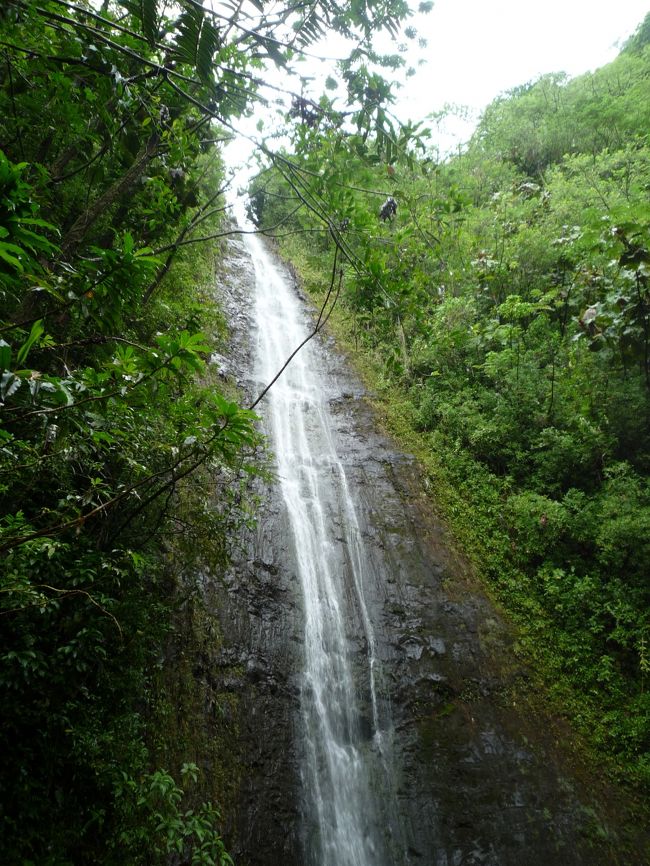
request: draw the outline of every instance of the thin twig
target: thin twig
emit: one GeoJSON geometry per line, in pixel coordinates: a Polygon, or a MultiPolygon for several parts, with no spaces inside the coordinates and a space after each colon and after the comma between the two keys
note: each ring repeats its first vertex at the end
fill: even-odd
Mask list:
{"type": "Polygon", "coordinates": [[[332,272],[330,282],[326,296],[319,312],[316,324],[313,329],[288,357],[282,367],[258,395],[256,399],[249,405],[248,410],[251,411],[258,405],[298,353],[324,326],[329,318],[339,295],[342,276],[342,271],[339,286],[330,310],[325,316],[325,312],[334,288],[336,278],[339,247],[336,245],[335,250],[332,272]]]}

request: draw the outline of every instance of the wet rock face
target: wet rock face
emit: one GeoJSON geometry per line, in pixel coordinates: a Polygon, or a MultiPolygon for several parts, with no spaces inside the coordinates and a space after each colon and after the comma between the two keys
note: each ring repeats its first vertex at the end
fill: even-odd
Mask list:
{"type": "MultiPolygon", "coordinates": [[[[256,528],[238,539],[232,567],[223,579],[213,585],[214,609],[223,638],[215,675],[221,691],[231,690],[237,697],[236,740],[231,747],[242,756],[237,797],[233,803],[223,804],[224,836],[237,866],[268,866],[273,863],[301,866],[299,831],[299,770],[294,727],[297,712],[300,645],[302,630],[293,554],[281,503],[273,488],[260,484],[258,492],[263,502],[256,528]]],[[[233,377],[250,402],[255,396],[251,342],[254,338],[254,324],[251,318],[252,265],[241,241],[232,241],[218,295],[231,325],[231,349],[228,360],[216,356],[213,360],[224,374],[233,377]]]]}
{"type": "Polygon", "coordinates": [[[332,381],[341,381],[343,393],[335,402],[341,453],[346,454],[346,471],[354,487],[373,581],[368,590],[373,600],[374,620],[391,707],[398,799],[407,853],[395,863],[504,866],[527,864],[603,864],[611,862],[610,853],[594,849],[583,833],[588,813],[573,782],[562,770],[560,756],[545,728],[520,716],[511,696],[513,683],[527,674],[511,652],[512,637],[494,609],[467,576],[467,567],[450,553],[444,530],[432,517],[422,496],[417,466],[375,433],[373,415],[363,400],[342,396],[359,392],[336,355],[325,354],[332,381]]]}
{"type": "MultiPolygon", "coordinates": [[[[298,815],[298,774],[294,730],[298,696],[296,647],[299,639],[299,622],[294,597],[292,572],[284,565],[276,564],[262,533],[249,539],[252,558],[236,562],[227,577],[219,602],[219,614],[224,641],[222,656],[231,678],[230,686],[238,695],[238,750],[243,757],[238,801],[230,806],[227,833],[231,852],[240,866],[265,866],[270,863],[299,864],[298,815]]],[[[278,563],[289,559],[276,535],[278,563]]],[[[267,528],[274,522],[267,513],[267,528]]]]}
{"type": "MultiPolygon", "coordinates": [[[[393,751],[393,790],[378,791],[390,804],[394,864],[432,866],[550,866],[597,866],[617,862],[605,846],[593,847],[585,831],[591,808],[579,786],[562,768],[562,757],[543,721],[529,719],[513,705],[512,685],[527,674],[512,653],[508,628],[468,576],[466,566],[450,553],[443,527],[432,517],[421,494],[417,466],[377,433],[361,387],[326,341],[321,341],[321,357],[339,452],[354,496],[368,560],[364,590],[379,659],[380,715],[393,751]]],[[[293,544],[283,503],[271,485],[255,532],[242,541],[243,553],[218,591],[218,611],[224,636],[222,685],[239,694],[239,748],[245,757],[238,801],[228,809],[228,841],[238,866],[304,866],[303,804],[299,707],[303,630],[303,612],[293,544]]],[[[251,391],[249,294],[253,277],[242,245],[232,245],[231,277],[221,289],[234,329],[235,374],[246,391],[251,391]]],[[[368,645],[353,616],[349,625],[349,652],[360,672],[367,666],[368,645]]],[[[362,697],[360,727],[371,743],[374,734],[368,696],[362,697]]],[[[344,526],[335,540],[345,553],[344,526]]]]}

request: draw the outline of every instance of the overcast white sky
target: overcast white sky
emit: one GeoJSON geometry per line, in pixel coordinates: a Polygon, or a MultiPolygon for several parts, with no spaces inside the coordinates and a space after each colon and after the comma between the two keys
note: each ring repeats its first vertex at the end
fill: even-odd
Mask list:
{"type": "MultiPolygon", "coordinates": [[[[400,92],[395,112],[401,120],[419,120],[451,103],[463,105],[473,110],[475,119],[483,108],[501,92],[550,72],[564,71],[574,76],[607,63],[617,55],[618,47],[637,27],[650,9],[650,0],[539,0],[533,3],[526,0],[435,0],[434,9],[426,15],[418,15],[414,22],[419,36],[427,39],[427,47],[421,50],[415,40],[409,44],[408,62],[415,64],[420,57],[426,61],[400,92]]],[[[470,137],[473,125],[450,120],[446,130],[439,130],[439,147],[442,154],[470,137]]],[[[233,166],[247,157],[253,148],[241,139],[228,149],[227,160],[233,166]]],[[[309,60],[300,66],[302,74],[324,78],[327,72],[324,64],[309,60]]],[[[297,81],[272,71],[267,79],[296,91],[301,87],[297,81]]],[[[316,53],[334,55],[342,53],[335,42],[311,49],[316,53]]],[[[248,134],[255,135],[253,121],[242,125],[248,134]]],[[[395,48],[384,40],[379,46],[391,52],[395,48]]],[[[272,113],[260,110],[260,116],[272,113]]],[[[410,0],[415,7],[419,0],[410,0]]]]}
{"type": "Polygon", "coordinates": [[[418,19],[418,33],[427,39],[426,66],[420,68],[401,98],[401,110],[413,119],[442,108],[445,103],[460,103],[481,110],[500,92],[549,72],[564,71],[573,76],[607,63],[617,55],[617,46],[632,33],[650,10],[650,0],[538,0],[534,3],[523,0],[437,0],[432,11],[418,19]]]}

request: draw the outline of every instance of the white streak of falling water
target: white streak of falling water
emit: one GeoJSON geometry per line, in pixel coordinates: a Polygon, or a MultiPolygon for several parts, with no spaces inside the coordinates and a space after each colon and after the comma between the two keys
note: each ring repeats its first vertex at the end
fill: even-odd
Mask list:
{"type": "MultiPolygon", "coordinates": [[[[385,757],[377,685],[376,643],[363,589],[368,576],[361,532],[344,466],[336,450],[333,423],[326,396],[331,386],[320,373],[311,342],[295,358],[270,391],[263,414],[276,457],[279,480],[290,521],[304,601],[304,675],[301,693],[301,713],[305,740],[303,776],[310,828],[306,833],[307,860],[314,866],[386,866],[393,861],[387,850],[388,825],[394,822],[394,795],[387,793],[390,769],[385,757]],[[360,637],[366,649],[365,655],[357,650],[360,637]],[[350,639],[357,639],[354,653],[350,639]]],[[[256,279],[257,374],[261,383],[270,381],[311,327],[294,292],[257,238],[249,237],[245,240],[254,263],[256,279]]]]}

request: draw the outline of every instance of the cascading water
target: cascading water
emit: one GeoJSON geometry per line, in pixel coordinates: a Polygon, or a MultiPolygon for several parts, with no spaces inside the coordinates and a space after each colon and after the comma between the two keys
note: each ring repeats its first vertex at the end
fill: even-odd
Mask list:
{"type": "MultiPolygon", "coordinates": [[[[373,628],[363,587],[368,578],[362,535],[343,461],[337,451],[334,425],[327,398],[331,385],[320,370],[313,344],[309,343],[299,352],[269,392],[262,414],[276,457],[278,477],[289,520],[304,603],[304,668],[301,687],[301,714],[305,827],[303,832],[306,861],[313,866],[387,866],[407,862],[400,840],[390,758],[390,714],[379,684],[381,674],[373,628]]],[[[290,285],[257,237],[247,236],[246,244],[253,260],[256,278],[257,378],[262,385],[270,381],[311,329],[309,319],[290,285]]]]}
{"type": "MultiPolygon", "coordinates": [[[[219,585],[217,606],[223,637],[214,672],[220,731],[235,733],[232,751],[245,766],[229,821],[234,857],[253,866],[459,866],[479,863],[483,866],[609,866],[619,855],[608,845],[593,847],[592,800],[568,767],[552,719],[530,713],[527,699],[520,704],[519,687],[530,675],[512,652],[513,633],[474,582],[468,565],[448,548],[448,536],[422,493],[421,468],[374,429],[375,418],[364,401],[350,399],[360,386],[341,358],[317,338],[298,352],[257,407],[276,456],[277,479],[254,533],[244,539],[243,556],[219,585]]],[[[261,392],[314,327],[283,268],[277,265],[256,236],[234,242],[223,284],[224,305],[233,321],[234,373],[250,384],[249,349],[257,347],[254,374],[261,392]]]]}

